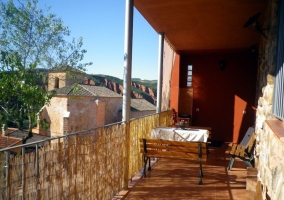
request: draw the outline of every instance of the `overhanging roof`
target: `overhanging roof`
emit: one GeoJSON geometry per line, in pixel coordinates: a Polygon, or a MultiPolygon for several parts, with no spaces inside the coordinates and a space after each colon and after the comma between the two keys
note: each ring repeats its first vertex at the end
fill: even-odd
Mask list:
{"type": "Polygon", "coordinates": [[[177,51],[189,51],[212,50],[237,49],[247,49],[251,46],[258,43],[261,36],[258,33],[243,27],[247,20],[252,16],[261,11],[260,21],[264,19],[265,13],[265,8],[267,4],[266,0],[197,0],[134,0],[134,5],[137,9],[153,28],[157,33],[164,32],[165,37],[172,47],[177,51]]]}

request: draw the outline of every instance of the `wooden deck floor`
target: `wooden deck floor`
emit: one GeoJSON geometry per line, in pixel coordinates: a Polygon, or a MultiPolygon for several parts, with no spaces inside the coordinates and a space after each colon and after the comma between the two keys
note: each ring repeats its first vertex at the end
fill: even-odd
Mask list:
{"type": "Polygon", "coordinates": [[[204,175],[203,180],[203,185],[198,185],[199,175],[199,164],[193,164],[185,160],[181,160],[159,159],[158,162],[154,163],[151,171],[148,173],[146,178],[141,178],[141,173],[137,174],[129,184],[129,190],[122,191],[113,198],[113,200],[119,199],[136,200],[144,199],[157,200],[202,200],[212,199],[219,200],[245,200],[254,199],[254,192],[246,190],[246,165],[240,160],[236,160],[231,171],[227,171],[227,167],[229,160],[229,156],[224,154],[226,147],[226,143],[221,147],[210,147],[210,154],[205,164],[203,164],[203,171],[204,175]]]}

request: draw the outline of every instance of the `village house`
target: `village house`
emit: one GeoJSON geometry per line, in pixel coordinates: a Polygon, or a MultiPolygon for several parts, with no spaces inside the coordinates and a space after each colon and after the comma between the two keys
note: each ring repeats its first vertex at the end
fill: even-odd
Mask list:
{"type": "Polygon", "coordinates": [[[116,122],[117,120],[117,114],[118,110],[122,103],[122,96],[104,87],[86,85],[82,84],[73,84],[75,85],[67,86],[62,88],[56,89],[56,94],[51,100],[50,105],[46,106],[42,109],[41,116],[42,118],[47,120],[50,124],[50,136],[52,137],[87,129],[97,127],[116,122]]]}
{"type": "MultiPolygon", "coordinates": [[[[107,124],[111,124],[122,120],[122,115],[121,111],[122,105],[122,96],[119,94],[105,87],[92,85],[88,84],[84,84],[85,74],[81,72],[72,70],[67,72],[66,69],[49,72],[48,91],[54,90],[56,92],[55,96],[51,99],[50,104],[43,107],[39,113],[39,119],[45,119],[49,127],[47,131],[40,128],[40,123],[38,126],[39,133],[52,137],[59,136],[70,133],[102,126],[107,124]]],[[[131,99],[131,115],[133,118],[141,116],[155,113],[156,107],[144,99],[131,99]]]]}

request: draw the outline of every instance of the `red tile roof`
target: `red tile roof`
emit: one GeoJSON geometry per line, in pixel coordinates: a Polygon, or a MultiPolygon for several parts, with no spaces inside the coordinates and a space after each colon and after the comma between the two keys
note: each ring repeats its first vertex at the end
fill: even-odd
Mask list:
{"type": "MultiPolygon", "coordinates": [[[[3,136],[2,132],[0,130],[0,149],[9,147],[17,145],[20,145],[22,140],[21,138],[17,138],[9,136],[3,136]]],[[[10,128],[6,130],[6,132],[8,135],[12,133],[13,132],[17,131],[19,129],[10,129],[10,128]]]]}

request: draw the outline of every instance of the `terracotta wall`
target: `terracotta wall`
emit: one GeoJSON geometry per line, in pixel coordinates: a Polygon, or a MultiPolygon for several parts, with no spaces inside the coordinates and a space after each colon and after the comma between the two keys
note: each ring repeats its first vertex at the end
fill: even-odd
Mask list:
{"type": "MultiPolygon", "coordinates": [[[[187,88],[180,88],[179,91],[179,113],[177,114],[181,115],[184,114],[192,116],[192,112],[193,98],[193,88],[189,87],[187,88]]],[[[192,125],[191,120],[192,122],[192,118],[190,117],[189,121],[189,125],[192,125]]]]}
{"type": "MultiPolygon", "coordinates": [[[[193,65],[193,100],[192,121],[192,125],[201,126],[208,126],[212,127],[212,139],[220,141],[232,141],[237,142],[241,140],[246,131],[249,126],[254,126],[255,114],[255,92],[257,68],[257,58],[246,51],[239,51],[237,52],[212,52],[181,55],[180,81],[179,82],[180,88],[186,88],[187,78],[187,65],[193,65]],[[224,61],[225,65],[225,70],[220,70],[220,61],[224,61]],[[199,112],[195,111],[198,107],[199,112]],[[245,109],[246,114],[242,113],[245,109]]],[[[182,110],[183,105],[179,105],[179,109],[182,110]]]]}
{"type": "Polygon", "coordinates": [[[57,98],[59,97],[53,97],[51,100],[50,105],[45,107],[45,108],[41,114],[41,118],[43,119],[43,118],[50,122],[50,130],[48,131],[48,135],[52,137],[59,136],[63,134],[63,117],[66,113],[67,109],[68,99],[67,97],[63,97],[57,98]]]}
{"type": "Polygon", "coordinates": [[[88,129],[96,127],[98,119],[97,118],[97,113],[99,109],[99,107],[96,102],[98,100],[97,98],[87,97],[69,97],[68,102],[68,111],[70,112],[69,121],[69,133],[88,129]]]}
{"type": "Polygon", "coordinates": [[[51,103],[42,111],[41,115],[41,119],[45,118],[50,124],[50,129],[48,134],[52,137],[57,136],[63,135],[64,132],[63,127],[67,130],[68,133],[94,128],[100,126],[117,122],[118,111],[122,104],[122,97],[115,98],[103,97],[99,97],[99,99],[96,97],[56,97],[56,96],[51,99],[51,103]],[[68,119],[65,123],[68,121],[67,127],[64,123],[64,119],[68,119]]]}
{"type": "Polygon", "coordinates": [[[178,113],[178,106],[179,92],[179,88],[180,68],[180,56],[177,52],[174,58],[173,66],[171,76],[171,81],[170,96],[170,100],[169,98],[170,104],[170,109],[174,108],[178,113]]]}
{"type": "Polygon", "coordinates": [[[80,131],[100,126],[117,122],[118,111],[122,104],[122,97],[116,97],[118,98],[110,97],[112,98],[107,97],[84,97],[78,98],[70,97],[68,103],[68,111],[70,111],[70,118],[69,120],[70,132],[80,131]],[[102,119],[103,121],[105,123],[102,123],[102,119]],[[99,102],[98,99],[99,98],[99,102]]]}

